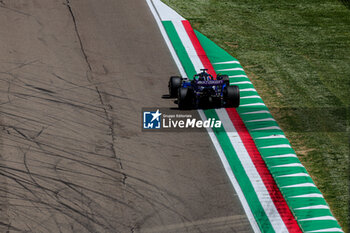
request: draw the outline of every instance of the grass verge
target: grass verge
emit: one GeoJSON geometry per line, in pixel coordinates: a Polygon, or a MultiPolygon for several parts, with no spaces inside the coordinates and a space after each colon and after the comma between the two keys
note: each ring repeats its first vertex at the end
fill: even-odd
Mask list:
{"type": "Polygon", "coordinates": [[[329,204],[333,213],[345,231],[349,232],[349,125],[350,79],[350,9],[343,1],[329,0],[297,0],[293,1],[285,0],[276,1],[272,0],[255,1],[251,0],[162,0],[191,22],[193,27],[208,37],[240,61],[252,82],[278,122],[285,132],[301,161],[307,169],[329,204]]]}

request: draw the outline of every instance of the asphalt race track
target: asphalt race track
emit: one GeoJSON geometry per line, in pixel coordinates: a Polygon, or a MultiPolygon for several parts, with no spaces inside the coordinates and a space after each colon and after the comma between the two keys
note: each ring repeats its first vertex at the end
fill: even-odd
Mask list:
{"type": "Polygon", "coordinates": [[[174,106],[171,100],[160,97],[167,92],[168,76],[179,73],[146,2],[142,0],[26,0],[1,0],[0,5],[0,215],[0,232],[252,232],[249,222],[219,159],[207,133],[141,133],[141,107],[174,106]]]}

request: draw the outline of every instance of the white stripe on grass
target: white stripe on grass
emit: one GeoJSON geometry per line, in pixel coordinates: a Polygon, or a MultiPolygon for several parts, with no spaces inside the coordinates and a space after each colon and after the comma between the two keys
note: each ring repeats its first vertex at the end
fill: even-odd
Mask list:
{"type": "Polygon", "coordinates": [[[240,97],[240,99],[249,99],[256,98],[261,99],[261,97],[257,95],[251,95],[253,96],[248,96],[240,97]]]}
{"type": "Polygon", "coordinates": [[[275,155],[267,157],[265,157],[269,159],[276,158],[280,158],[295,157],[295,158],[298,157],[294,154],[286,154],[284,155],[275,155]]]}
{"type": "Polygon", "coordinates": [[[260,114],[271,113],[269,111],[265,110],[262,110],[258,111],[254,111],[250,112],[240,113],[244,115],[245,114],[260,114]]]}
{"type": "Polygon", "coordinates": [[[318,193],[311,193],[309,194],[300,195],[289,197],[290,198],[323,198],[323,195],[318,193]]]}
{"type": "Polygon", "coordinates": [[[331,220],[336,221],[336,219],[334,217],[330,216],[324,216],[320,217],[315,217],[306,219],[302,219],[298,221],[309,221],[324,220],[331,220]]]}
{"type": "Polygon", "coordinates": [[[325,205],[312,205],[314,206],[309,206],[296,208],[293,210],[303,210],[318,209],[329,209],[329,206],[325,205]]]}
{"type": "Polygon", "coordinates": [[[307,231],[304,233],[324,233],[339,232],[344,232],[339,228],[327,228],[325,229],[315,230],[311,231],[307,231]]]}
{"type": "Polygon", "coordinates": [[[290,148],[292,147],[288,144],[281,144],[277,145],[272,145],[270,146],[258,147],[262,149],[279,148],[290,148]]]}
{"type": "Polygon", "coordinates": [[[242,68],[230,68],[228,69],[221,69],[217,71],[244,71],[244,69],[242,68]]]}
{"type": "Polygon", "coordinates": [[[248,78],[248,76],[246,75],[231,75],[233,76],[229,76],[229,78],[240,78],[241,77],[248,78]]]}
{"type": "Polygon", "coordinates": [[[280,187],[283,188],[292,188],[307,187],[316,187],[315,184],[311,183],[302,183],[300,184],[291,185],[280,187]]]}
{"type": "Polygon", "coordinates": [[[255,88],[240,88],[240,92],[244,92],[251,91],[257,92],[255,88]]]}
{"type": "Polygon", "coordinates": [[[291,164],[286,164],[273,166],[270,168],[278,168],[293,167],[305,167],[300,163],[289,163],[291,164]]]}
{"type": "Polygon", "coordinates": [[[239,82],[231,82],[229,83],[235,85],[244,84],[253,84],[249,81],[241,81],[239,82]]]}
{"type": "Polygon", "coordinates": [[[282,129],[280,127],[276,126],[272,126],[270,127],[266,127],[260,128],[252,129],[252,131],[264,131],[267,130],[265,131],[272,130],[281,130],[282,132],[282,129]]]}
{"type": "Polygon", "coordinates": [[[263,103],[250,103],[252,104],[248,104],[240,105],[240,107],[244,107],[257,106],[267,106],[263,103]]]}
{"type": "Polygon", "coordinates": [[[270,135],[272,136],[259,137],[255,139],[274,139],[283,138],[287,138],[283,135],[270,135]]]}
{"type": "Polygon", "coordinates": [[[246,121],[247,123],[254,122],[258,122],[273,121],[277,121],[275,119],[271,118],[265,118],[263,119],[259,119],[246,121]]]}
{"type": "Polygon", "coordinates": [[[214,65],[223,64],[240,64],[240,62],[238,61],[222,61],[224,62],[219,62],[213,63],[214,65]]]}
{"type": "Polygon", "coordinates": [[[306,173],[293,173],[295,174],[291,174],[285,175],[277,176],[278,178],[289,177],[311,177],[306,173]]]}

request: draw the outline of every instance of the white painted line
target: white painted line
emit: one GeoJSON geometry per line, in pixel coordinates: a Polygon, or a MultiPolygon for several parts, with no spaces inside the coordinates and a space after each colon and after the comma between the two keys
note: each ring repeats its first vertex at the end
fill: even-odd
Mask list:
{"type": "MultiPolygon", "coordinates": [[[[154,0],[150,2],[152,2],[154,7],[153,9],[157,11],[159,15],[159,18],[163,21],[167,21],[172,20],[170,21],[177,20],[185,20],[184,18],[175,11],[159,0],[154,0]]],[[[148,3],[151,0],[147,0],[148,3]]]]}
{"type": "MultiPolygon", "coordinates": [[[[183,67],[182,66],[180,61],[175,51],[167,34],[161,22],[160,17],[157,12],[151,0],[146,0],[147,3],[154,17],[162,35],[174,61],[177,66],[182,77],[187,77],[187,75],[183,67]]],[[[163,4],[163,3],[158,0],[155,0],[154,3],[163,4]]]]}
{"type": "Polygon", "coordinates": [[[288,144],[280,144],[279,145],[275,145],[260,147],[262,149],[279,148],[290,148],[292,147],[288,144]]]}
{"type": "Polygon", "coordinates": [[[256,89],[252,88],[245,88],[241,89],[240,87],[240,92],[252,91],[257,92],[256,89]]]}
{"type": "Polygon", "coordinates": [[[230,68],[228,69],[221,69],[217,71],[244,71],[244,69],[242,68],[230,68]]]}
{"type": "Polygon", "coordinates": [[[244,107],[255,106],[265,106],[265,104],[263,103],[251,103],[253,104],[248,104],[240,105],[240,107],[244,107]]]}
{"type": "Polygon", "coordinates": [[[282,132],[282,129],[280,127],[276,126],[272,126],[270,127],[266,127],[262,128],[252,129],[252,131],[257,131],[272,130],[281,130],[282,132]]]}
{"type": "Polygon", "coordinates": [[[317,217],[305,219],[298,220],[301,221],[308,221],[323,220],[332,220],[336,221],[336,219],[334,217],[330,216],[324,216],[320,217],[317,217]]]}
{"type": "Polygon", "coordinates": [[[239,97],[242,99],[246,99],[257,98],[261,99],[261,97],[257,95],[251,95],[253,96],[249,96],[239,97]]]}
{"type": "Polygon", "coordinates": [[[304,232],[307,233],[320,233],[327,232],[327,233],[334,232],[343,232],[341,229],[337,228],[328,228],[326,229],[317,230],[304,232]]]}
{"type": "Polygon", "coordinates": [[[306,173],[294,173],[296,174],[291,174],[278,176],[278,178],[289,177],[311,177],[306,173]]]}
{"type": "MultiPolygon", "coordinates": [[[[251,225],[254,231],[254,232],[258,233],[261,232],[248,204],[247,200],[246,200],[244,195],[239,184],[234,175],[225,155],[214,133],[211,128],[207,128],[208,133],[218,153],[220,159],[229,178],[241,202],[244,210],[251,225]]],[[[198,110],[199,114],[200,115],[202,120],[206,120],[206,117],[203,111],[204,110],[198,110]]]]}
{"type": "Polygon", "coordinates": [[[223,61],[225,62],[220,62],[212,63],[216,65],[219,64],[240,64],[240,62],[238,61],[223,61]]]}
{"type": "Polygon", "coordinates": [[[262,111],[257,111],[249,112],[241,113],[244,114],[261,114],[266,113],[270,114],[270,112],[266,110],[260,110],[262,111]]]}
{"type": "Polygon", "coordinates": [[[258,122],[271,121],[275,121],[275,119],[271,118],[266,118],[262,119],[259,119],[246,121],[247,123],[252,122],[258,122]]]}
{"type": "Polygon", "coordinates": [[[290,198],[323,198],[323,195],[318,193],[314,193],[310,194],[307,194],[295,196],[289,197],[290,198]]]}
{"type": "Polygon", "coordinates": [[[275,168],[290,167],[305,167],[300,163],[292,163],[290,164],[286,164],[273,166],[270,168],[275,168]]]}
{"type": "Polygon", "coordinates": [[[259,137],[255,139],[272,139],[283,138],[287,138],[283,135],[270,135],[272,136],[259,137]]]}
{"type": "Polygon", "coordinates": [[[241,84],[253,84],[249,81],[241,81],[239,82],[231,82],[230,84],[236,85],[241,84]]]}
{"type": "Polygon", "coordinates": [[[318,209],[329,209],[329,206],[325,205],[316,205],[312,206],[310,206],[304,207],[296,208],[293,210],[303,210],[318,209]]]}
{"type": "Polygon", "coordinates": [[[232,75],[234,76],[229,76],[229,78],[237,78],[241,77],[248,78],[248,76],[246,75],[232,75]]]}
{"type": "Polygon", "coordinates": [[[283,221],[272,200],[269,193],[266,188],[249,155],[238,133],[228,115],[225,109],[216,109],[217,114],[219,115],[226,132],[235,151],[239,159],[243,165],[243,167],[248,177],[251,182],[257,196],[264,210],[270,221],[272,226],[276,232],[288,232],[287,228],[283,221]]]}
{"type": "Polygon", "coordinates": [[[317,187],[312,183],[301,183],[303,184],[298,184],[286,186],[280,187],[283,188],[291,188],[306,187],[317,187]]]}
{"type": "MultiPolygon", "coordinates": [[[[265,157],[270,159],[273,158],[281,158],[294,157],[298,157],[294,154],[287,154],[283,155],[276,155],[267,157],[265,157]]],[[[282,177],[284,176],[280,176],[278,177],[282,177]]]]}

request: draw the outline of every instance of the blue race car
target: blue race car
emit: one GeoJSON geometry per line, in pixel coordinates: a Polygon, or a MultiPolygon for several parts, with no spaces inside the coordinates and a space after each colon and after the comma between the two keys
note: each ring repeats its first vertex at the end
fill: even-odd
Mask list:
{"type": "Polygon", "coordinates": [[[169,86],[169,93],[170,97],[176,98],[177,96],[177,101],[179,109],[206,108],[219,107],[231,107],[238,108],[240,101],[240,94],[238,86],[229,86],[229,77],[226,75],[217,75],[216,79],[211,75],[207,73],[207,69],[201,69],[201,72],[195,75],[192,81],[187,78],[182,78],[178,76],[172,76],[169,81],[168,88],[169,86]]]}

